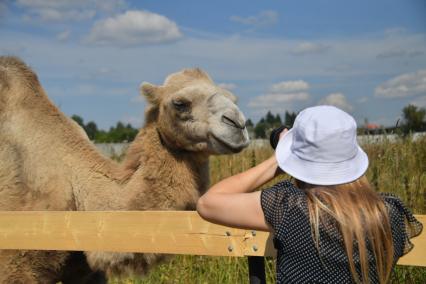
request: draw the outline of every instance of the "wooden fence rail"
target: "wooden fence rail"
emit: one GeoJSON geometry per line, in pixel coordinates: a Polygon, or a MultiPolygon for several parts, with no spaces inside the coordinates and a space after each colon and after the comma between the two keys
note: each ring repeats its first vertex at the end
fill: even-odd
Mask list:
{"type": "MultiPolygon", "coordinates": [[[[232,228],[213,224],[201,219],[196,212],[184,211],[40,211],[0,211],[0,249],[49,250],[98,251],[131,252],[226,256],[240,257],[245,256],[275,256],[275,251],[272,244],[272,235],[266,232],[255,231],[232,228]]],[[[423,230],[421,235],[413,239],[415,247],[411,252],[399,260],[398,265],[426,266],[426,234],[423,230]]],[[[426,226],[426,215],[415,216],[426,226]]]]}

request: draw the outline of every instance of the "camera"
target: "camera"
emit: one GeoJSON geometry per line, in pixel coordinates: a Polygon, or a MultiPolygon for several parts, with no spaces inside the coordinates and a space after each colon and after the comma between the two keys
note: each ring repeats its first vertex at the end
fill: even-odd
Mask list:
{"type": "Polygon", "coordinates": [[[270,136],[270,143],[271,147],[275,150],[279,141],[280,135],[280,134],[285,128],[289,129],[291,128],[285,125],[283,125],[279,127],[274,129],[271,133],[270,136]]]}

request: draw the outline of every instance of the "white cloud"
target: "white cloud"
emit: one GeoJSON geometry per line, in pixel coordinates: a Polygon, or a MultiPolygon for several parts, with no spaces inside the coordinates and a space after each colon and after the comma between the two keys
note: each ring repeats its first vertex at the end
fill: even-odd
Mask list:
{"type": "Polygon", "coordinates": [[[270,91],[276,93],[285,93],[295,91],[299,91],[308,90],[310,85],[306,82],[302,80],[298,80],[296,81],[285,81],[274,84],[271,86],[270,91]]]}
{"type": "Polygon", "coordinates": [[[317,54],[323,53],[327,51],[330,47],[330,46],[320,43],[305,42],[301,43],[295,48],[291,51],[292,54],[297,55],[317,54]]]}
{"type": "Polygon", "coordinates": [[[310,97],[309,93],[303,92],[300,92],[296,93],[284,93],[286,94],[277,93],[269,94],[258,96],[253,99],[249,102],[248,106],[252,108],[266,108],[270,107],[270,108],[278,106],[285,106],[282,104],[291,103],[292,103],[296,101],[304,101],[308,100],[310,97]]]}
{"type": "Polygon", "coordinates": [[[413,50],[395,49],[391,49],[379,53],[376,57],[379,59],[397,58],[408,57],[406,56],[413,58],[411,57],[416,57],[424,55],[424,51],[418,50],[413,50]]]}
{"type": "MultiPolygon", "coordinates": [[[[45,22],[52,21],[60,22],[61,21],[69,21],[67,20],[75,21],[79,21],[92,19],[95,16],[96,12],[95,10],[88,10],[84,11],[80,10],[73,10],[63,11],[52,9],[41,9],[43,10],[38,10],[38,15],[37,15],[41,20],[45,22]]],[[[27,15],[26,19],[31,20],[31,17],[27,17],[30,15],[27,15]]]]}
{"type": "Polygon", "coordinates": [[[142,127],[143,121],[143,115],[135,116],[125,115],[119,120],[121,121],[125,124],[131,124],[132,126],[137,128],[142,127]]]}
{"type": "Polygon", "coordinates": [[[107,45],[130,46],[144,44],[152,44],[170,42],[175,41],[182,37],[182,35],[176,23],[172,21],[164,16],[146,11],[139,11],[135,10],[125,12],[125,13],[96,22],[87,38],[86,37],[87,42],[102,45],[107,45]]]}
{"type": "Polygon", "coordinates": [[[400,36],[406,32],[406,29],[401,27],[396,27],[394,28],[390,28],[385,30],[384,32],[385,36],[390,37],[400,36]]]}
{"type": "Polygon", "coordinates": [[[424,51],[416,50],[408,52],[408,56],[411,57],[416,57],[424,55],[425,53],[424,51]]]}
{"type": "Polygon", "coordinates": [[[97,72],[100,75],[110,74],[113,73],[113,70],[109,69],[111,68],[106,67],[102,67],[98,69],[97,72]]]}
{"type": "Polygon", "coordinates": [[[349,112],[353,110],[353,108],[351,104],[347,101],[345,96],[341,93],[333,93],[328,95],[319,101],[318,105],[332,105],[342,109],[349,112]]]}
{"type": "Polygon", "coordinates": [[[336,63],[338,64],[328,67],[326,67],[325,70],[334,72],[342,74],[349,72],[353,67],[352,65],[343,63],[336,63]]]}
{"type": "Polygon", "coordinates": [[[404,50],[400,49],[390,49],[392,50],[387,50],[380,53],[376,56],[379,59],[385,59],[389,58],[402,57],[406,55],[408,53],[404,50]]]}
{"type": "Polygon", "coordinates": [[[411,96],[426,93],[426,68],[413,73],[407,73],[403,74],[391,79],[376,87],[375,92],[375,97],[394,98],[398,98],[411,96]]]}
{"type": "Polygon", "coordinates": [[[114,13],[118,11],[120,11],[128,6],[126,1],[124,0],[92,0],[96,5],[97,8],[105,12],[110,13],[114,13]]]}
{"type": "Polygon", "coordinates": [[[363,103],[367,103],[365,102],[369,101],[369,97],[362,97],[358,99],[357,102],[361,104],[363,103]]]}
{"type": "Polygon", "coordinates": [[[236,89],[237,85],[233,83],[219,83],[218,86],[220,87],[231,91],[236,89]]]}
{"type": "Polygon", "coordinates": [[[22,7],[25,11],[24,19],[31,20],[40,20],[44,22],[54,21],[55,22],[88,20],[93,18],[98,12],[107,13],[111,13],[119,11],[125,8],[128,4],[123,0],[48,0],[17,0],[16,2],[18,6],[22,7]]]}
{"type": "Polygon", "coordinates": [[[278,13],[275,11],[269,10],[267,11],[263,11],[258,14],[259,15],[245,17],[237,16],[231,16],[230,19],[231,21],[235,22],[256,28],[264,27],[273,25],[277,23],[278,21],[278,13]]]}
{"type": "Polygon", "coordinates": [[[129,94],[133,94],[136,92],[132,88],[118,87],[108,87],[97,85],[90,83],[79,83],[71,87],[57,86],[51,87],[49,93],[58,97],[74,97],[97,96],[102,97],[109,96],[128,96],[129,94]]]}
{"type": "Polygon", "coordinates": [[[308,83],[302,80],[296,80],[294,81],[284,81],[271,85],[267,94],[258,96],[251,99],[248,104],[250,108],[264,113],[270,111],[276,113],[281,113],[284,109],[288,109],[292,107],[294,103],[299,102],[304,102],[310,99],[310,95],[307,91],[310,87],[308,83]]]}
{"type": "Polygon", "coordinates": [[[426,107],[426,96],[421,96],[412,101],[410,103],[419,107],[426,107]]]}
{"type": "MultiPolygon", "coordinates": [[[[307,101],[296,101],[286,104],[286,109],[294,111],[318,101],[320,97],[314,99],[314,91],[325,95],[338,90],[345,94],[359,94],[366,95],[383,82],[378,79],[389,73],[400,74],[412,72],[425,68],[426,40],[424,34],[412,34],[406,33],[394,38],[378,37],[358,37],[324,38],[313,42],[333,47],[313,60],[304,60],[291,54],[292,49],[305,41],[294,39],[261,38],[245,36],[222,36],[210,37],[202,36],[192,37],[188,36],[172,45],[149,45],[128,49],[117,56],[117,49],[113,47],[73,44],[63,44],[55,40],[35,34],[17,32],[13,30],[4,30],[0,39],[0,53],[18,55],[35,68],[50,94],[52,82],[57,82],[54,86],[60,85],[64,90],[75,89],[75,85],[82,83],[78,78],[84,78],[84,82],[94,82],[91,76],[103,68],[109,68],[115,72],[103,72],[102,81],[96,81],[96,85],[103,86],[104,80],[108,82],[103,92],[112,87],[128,86],[132,88],[128,100],[138,94],[137,87],[141,81],[146,81],[161,84],[167,75],[188,66],[200,66],[220,82],[237,82],[240,96],[241,109],[254,121],[268,111],[247,107],[248,102],[255,96],[270,93],[271,78],[310,78],[316,82],[315,86],[310,86],[311,99],[307,101]],[[396,64],[390,60],[376,60],[376,54],[391,47],[397,47],[424,52],[422,56],[414,58],[406,57],[404,63],[396,64]],[[58,78],[68,79],[66,83],[59,83],[58,78]],[[327,70],[331,66],[343,66],[332,70],[327,70]]],[[[416,97],[408,97],[400,102],[373,99],[361,108],[356,103],[357,97],[351,98],[354,106],[353,117],[361,119],[369,117],[371,121],[380,116],[392,118],[399,116],[402,107],[416,97]]],[[[107,106],[109,117],[102,117],[103,123],[117,122],[125,111],[112,104],[107,106]]],[[[68,105],[68,109],[75,108],[74,114],[86,103],[83,96],[74,96],[81,102],[68,105]]],[[[142,112],[141,104],[129,104],[129,113],[136,115],[142,112]]],[[[284,108],[278,106],[271,110],[281,114],[284,108]]],[[[76,36],[77,31],[73,30],[71,36],[76,36]]],[[[96,121],[101,121],[100,114],[96,121]]]]}
{"type": "Polygon", "coordinates": [[[69,39],[70,35],[71,32],[68,30],[64,30],[66,31],[61,32],[56,35],[57,40],[62,41],[67,41],[69,39]]]}

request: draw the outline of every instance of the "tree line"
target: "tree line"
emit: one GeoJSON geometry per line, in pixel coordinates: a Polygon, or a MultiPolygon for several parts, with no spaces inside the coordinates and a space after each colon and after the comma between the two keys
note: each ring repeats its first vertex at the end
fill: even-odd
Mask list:
{"type": "MultiPolygon", "coordinates": [[[[422,132],[426,131],[426,109],[424,108],[409,104],[402,109],[402,119],[397,121],[394,126],[387,127],[379,126],[373,129],[369,128],[367,122],[363,125],[358,125],[358,134],[389,134],[393,133],[398,135],[405,136],[413,132],[422,132]]],[[[260,139],[268,138],[272,130],[283,124],[289,128],[291,128],[297,115],[297,112],[290,112],[286,111],[284,115],[284,123],[282,123],[281,117],[277,114],[274,116],[269,110],[266,115],[259,120],[259,122],[254,125],[250,119],[247,121],[247,125],[251,138],[260,139]]]]}
{"type": "Polygon", "coordinates": [[[249,132],[251,138],[262,139],[268,138],[272,130],[284,124],[290,128],[293,126],[297,113],[291,112],[286,111],[284,115],[284,119],[282,120],[280,115],[278,114],[273,115],[269,110],[266,115],[263,117],[254,125],[252,121],[248,118],[246,125],[249,132]]]}
{"type": "Polygon", "coordinates": [[[424,108],[419,107],[410,104],[402,109],[404,120],[402,124],[402,129],[403,133],[415,132],[416,131],[421,132],[426,131],[426,123],[425,119],[426,113],[426,109],[424,108]]]}
{"type": "MultiPolygon", "coordinates": [[[[398,121],[395,126],[385,128],[381,127],[373,129],[369,129],[367,125],[359,126],[358,131],[359,134],[379,134],[394,133],[403,135],[407,135],[411,132],[419,132],[426,131],[426,112],[425,108],[420,107],[410,104],[402,109],[402,121],[398,121]]],[[[99,129],[95,122],[91,121],[85,124],[83,118],[74,114],[71,118],[81,126],[88,135],[89,139],[97,143],[110,143],[129,142],[134,140],[138,132],[138,128],[133,128],[132,124],[126,124],[119,122],[107,131],[99,129]]],[[[256,139],[264,139],[268,138],[272,130],[284,124],[289,128],[293,126],[297,113],[286,111],[282,119],[278,113],[274,115],[269,110],[265,116],[260,119],[255,125],[251,119],[247,120],[246,124],[250,137],[256,139]]]]}
{"type": "Polygon", "coordinates": [[[102,130],[98,128],[95,122],[91,121],[85,124],[83,118],[77,115],[73,115],[71,118],[83,128],[87,134],[89,139],[97,143],[113,143],[128,142],[133,141],[136,136],[138,132],[138,128],[133,128],[131,124],[125,124],[121,122],[117,122],[116,126],[110,127],[108,131],[102,130]]]}

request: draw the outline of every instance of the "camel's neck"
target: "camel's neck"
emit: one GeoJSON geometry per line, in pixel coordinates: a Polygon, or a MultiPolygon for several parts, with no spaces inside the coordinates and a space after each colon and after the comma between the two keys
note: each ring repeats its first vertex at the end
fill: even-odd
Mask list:
{"type": "Polygon", "coordinates": [[[118,164],[103,156],[87,138],[82,129],[53,105],[41,89],[39,93],[21,92],[9,99],[8,114],[1,123],[2,131],[9,140],[17,146],[23,159],[16,161],[23,168],[22,175],[23,183],[34,191],[41,193],[30,198],[27,204],[31,203],[30,208],[54,208],[58,210],[82,210],[114,208],[115,202],[104,201],[108,194],[115,191],[120,183],[114,181],[114,176],[118,169],[118,164]],[[15,109],[13,105],[21,106],[15,109]]]}
{"type": "Polygon", "coordinates": [[[192,152],[171,150],[167,146],[163,144],[154,123],[143,128],[130,147],[123,165],[124,174],[124,178],[123,182],[126,182],[126,191],[130,195],[128,209],[185,209],[194,208],[196,201],[201,193],[205,191],[209,183],[208,164],[208,156],[204,154],[192,152]]]}
{"type": "Polygon", "coordinates": [[[208,157],[195,153],[172,151],[163,145],[154,125],[151,124],[143,129],[129,149],[126,161],[121,166],[107,158],[102,156],[84,135],[79,127],[64,116],[44,95],[39,97],[32,97],[32,103],[24,101],[29,105],[21,110],[27,116],[14,114],[9,133],[18,141],[23,141],[21,146],[32,156],[27,162],[28,167],[33,169],[35,178],[43,175],[44,179],[39,178],[29,181],[30,186],[47,194],[59,191],[57,199],[66,199],[65,204],[57,205],[57,209],[98,210],[166,209],[180,209],[193,208],[200,193],[206,190],[208,183],[208,157]],[[38,167],[39,161],[46,161],[46,167],[38,167]],[[23,120],[27,117],[36,118],[31,120],[23,120]],[[38,108],[30,108],[34,105],[38,108]]]}

